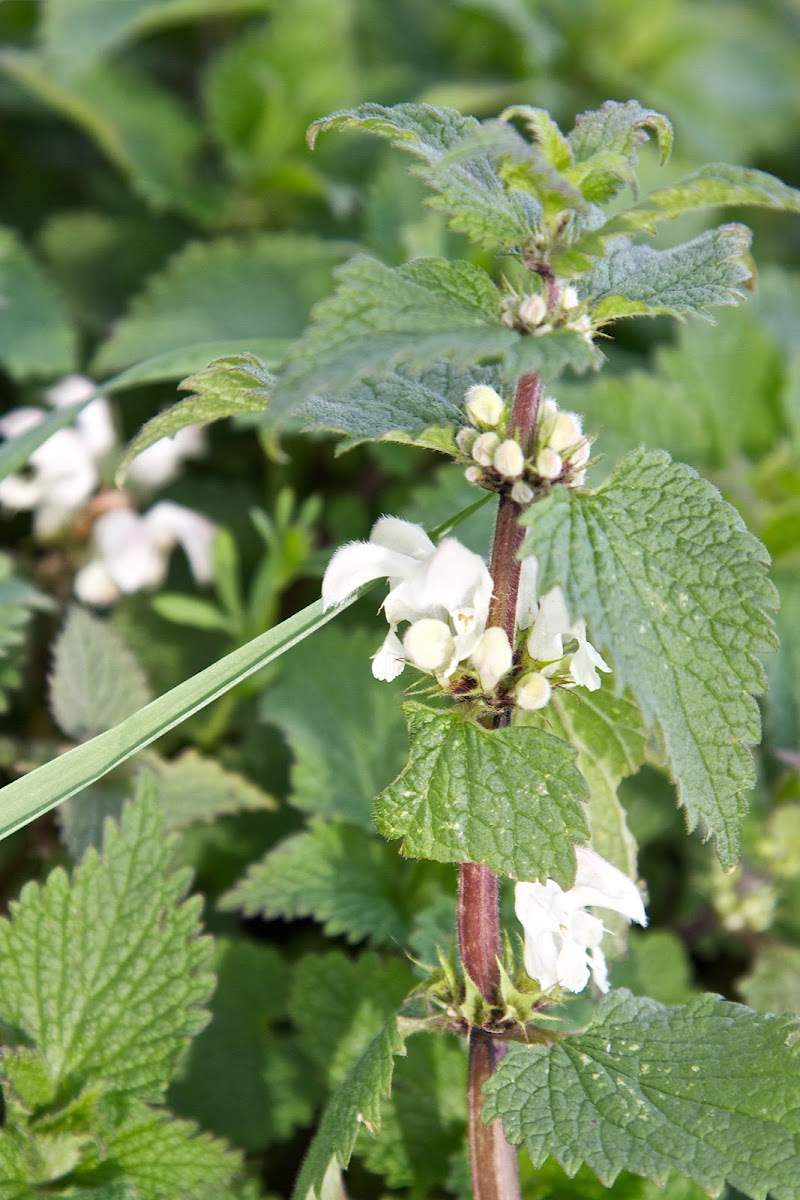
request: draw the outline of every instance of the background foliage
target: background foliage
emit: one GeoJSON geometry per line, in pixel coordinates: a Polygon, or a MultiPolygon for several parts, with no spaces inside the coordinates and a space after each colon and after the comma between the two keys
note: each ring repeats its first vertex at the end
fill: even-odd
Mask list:
{"type": "MultiPolygon", "coordinates": [[[[647,149],[641,169],[648,189],[677,179],[708,158],[764,168],[800,185],[800,13],[790,0],[657,0],[638,6],[611,0],[448,0],[136,0],[6,0],[0,6],[0,297],[0,390],[4,409],[38,401],[42,388],[77,368],[99,380],[149,360],[115,403],[124,438],[175,398],[175,383],[219,355],[251,350],[272,366],[332,286],[332,270],[360,250],[395,267],[425,256],[462,257],[497,278],[496,258],[452,232],[398,152],[368,139],[322,137],[312,156],[304,140],[310,120],[361,101],[430,100],[486,117],[515,102],[546,107],[568,128],[576,114],[611,97],[668,112],[676,127],[675,155],[664,169],[647,149]]],[[[68,1180],[56,1194],[119,1200],[213,1196],[287,1196],[329,1088],[348,1077],[384,1079],[403,1037],[389,1020],[418,977],[403,948],[425,963],[453,937],[454,867],[402,859],[374,833],[370,804],[402,766],[407,742],[397,689],[372,681],[367,656],[376,643],[373,596],[51,815],[0,843],[0,901],[4,905],[32,880],[0,942],[0,962],[21,964],[0,986],[8,1032],[2,1095],[25,1135],[0,1151],[0,1198],[42,1195],[13,1179],[68,1180]],[[128,1062],[126,1078],[68,1028],[71,1000],[32,1019],[24,998],[39,986],[14,948],[14,929],[102,899],[112,863],[131,883],[120,903],[120,946],[94,949],[99,981],[155,921],[162,939],[184,937],[172,982],[142,964],[134,1011],[154,988],[189,1015],[150,1056],[119,1005],[86,1018],[128,1062]],[[108,835],[105,858],[83,857],[134,792],[121,833],[108,835]],[[186,888],[190,865],[214,948],[199,938],[199,903],[175,904],[186,888]],[[43,1078],[39,1051],[63,1054],[63,1077],[43,1078]],[[112,1147],[117,1174],[92,1157],[99,1143],[112,1147]],[[177,839],[170,861],[159,818],[177,839]]],[[[719,486],[771,552],[780,599],[781,652],[767,657],[766,731],[739,866],[726,875],[698,838],[687,839],[672,787],[653,762],[623,784],[622,797],[637,840],[653,926],[614,968],[614,982],[669,1004],[710,989],[766,1012],[800,1012],[800,225],[753,211],[759,292],[742,310],[720,310],[716,327],[629,321],[604,349],[611,362],[603,376],[562,383],[558,397],[601,436],[591,482],[598,483],[632,447],[663,448],[719,486]]],[[[277,439],[243,414],[211,430],[209,453],[163,493],[224,525],[214,586],[197,593],[183,561],[174,560],[165,594],[128,598],[102,619],[71,604],[72,574],[84,550],[80,530],[52,547],[35,543],[27,514],[3,520],[0,568],[0,706],[6,707],[0,762],[8,779],[83,740],[314,599],[329,546],[359,536],[386,510],[434,527],[472,498],[431,449],[377,444],[334,457],[334,438],[277,439]]],[[[464,1196],[464,1057],[455,1041],[412,1037],[397,1059],[379,1141],[359,1132],[350,1186],[354,1195],[464,1196]]],[[[528,1200],[608,1193],[583,1168],[572,1183],[553,1162],[523,1179],[528,1200]]],[[[485,554],[493,518],[488,505],[461,527],[464,541],[485,554]]],[[[655,243],[661,248],[705,230],[703,213],[683,217],[655,243]]],[[[623,1173],[610,1193],[650,1200],[654,1186],[623,1173]]],[[[657,1195],[692,1200],[701,1191],[677,1178],[657,1195]]]]}

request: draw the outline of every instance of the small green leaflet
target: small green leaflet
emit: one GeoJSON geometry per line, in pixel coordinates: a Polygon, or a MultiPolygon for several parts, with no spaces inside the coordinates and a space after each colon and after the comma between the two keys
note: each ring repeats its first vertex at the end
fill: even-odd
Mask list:
{"type": "Polygon", "coordinates": [[[202,427],[218,420],[239,415],[264,413],[276,378],[254,354],[246,353],[218,358],[205,368],[183,380],[178,389],[194,393],[160,413],[147,422],[128,446],[117,468],[116,481],[118,486],[122,486],[130,464],[137,455],[163,437],[171,437],[187,425],[193,424],[202,427]]]}
{"type": "Polygon", "coordinates": [[[610,246],[607,257],[598,261],[591,273],[580,281],[581,296],[590,300],[593,324],[600,325],[622,317],[666,315],[707,317],[706,309],[720,305],[739,305],[745,297],[742,287],[753,273],[748,261],[751,233],[745,226],[730,224],[706,232],[689,242],[667,250],[657,250],[645,245],[635,245],[625,238],[615,239],[610,246]]]}
{"type": "Polygon", "coordinates": [[[343,1168],[348,1165],[360,1124],[378,1134],[380,1130],[381,1104],[390,1091],[395,1056],[404,1053],[404,1036],[397,1018],[393,1018],[373,1040],[352,1068],[347,1077],[333,1095],[324,1113],[316,1135],[307,1153],[292,1195],[292,1200],[319,1200],[324,1178],[333,1159],[343,1168]]]}
{"type": "Polygon", "coordinates": [[[403,706],[409,725],[410,758],[400,776],[375,801],[375,821],[380,832],[388,839],[403,837],[402,854],[446,862],[480,862],[496,872],[524,880],[552,878],[569,887],[575,876],[574,844],[587,841],[589,833],[583,804],[589,789],[574,764],[575,751],[560,739],[537,729],[518,727],[487,731],[451,712],[433,711],[413,702],[403,706]]]}
{"type": "Polygon", "coordinates": [[[62,1087],[104,1080],[112,1090],[158,1101],[190,1039],[208,1020],[203,1006],[213,988],[209,941],[199,938],[201,897],[184,900],[189,883],[188,871],[170,871],[174,842],[164,836],[164,824],[153,799],[146,794],[126,808],[121,828],[107,824],[102,858],[90,850],[70,879],[61,867],[51,872],[44,886],[29,882],[11,908],[11,920],[0,921],[0,1018],[36,1046],[45,1060],[53,1098],[62,1087]]]}
{"type": "Polygon", "coordinates": [[[53,668],[49,679],[51,707],[55,721],[65,733],[76,741],[106,731],[148,703],[152,697],[148,683],[136,658],[110,623],[75,605],[69,609],[66,621],[53,646],[53,668]]]}
{"type": "Polygon", "coordinates": [[[403,912],[400,894],[400,865],[395,849],[360,828],[340,822],[312,821],[309,830],[290,836],[269,851],[264,858],[250,866],[246,874],[221,901],[222,909],[242,911],[247,917],[259,914],[268,919],[310,917],[321,923],[327,936],[345,935],[349,942],[358,942],[366,938],[374,945],[406,944],[409,932],[408,915],[403,912]]]}
{"type": "Polygon", "coordinates": [[[316,393],[342,394],[358,382],[381,375],[403,363],[420,369],[447,357],[462,367],[486,360],[509,359],[507,374],[517,376],[524,343],[524,370],[537,369],[549,378],[569,364],[579,371],[596,364],[599,355],[574,331],[559,329],[540,337],[526,337],[500,324],[500,296],[486,271],[468,262],[426,257],[394,269],[366,256],[358,256],[334,272],[339,285],[335,293],[316,307],[312,324],[287,354],[272,400],[271,412],[278,420],[316,393]]]}
{"type": "Polygon", "coordinates": [[[677,183],[650,193],[643,202],[613,218],[597,232],[602,236],[612,233],[640,229],[652,230],[658,221],[673,218],[688,212],[707,207],[724,206],[765,207],[777,211],[800,212],[800,192],[768,173],[754,169],[712,162],[703,166],[677,183]]]}
{"type": "Polygon", "coordinates": [[[506,1135],[513,1144],[524,1143],[536,1167],[552,1154],[571,1176],[585,1162],[608,1187],[624,1169],[661,1183],[673,1167],[718,1196],[726,1181],[755,1200],[796,1200],[800,1193],[800,1074],[797,1049],[788,1047],[789,1020],[757,1015],[749,1009],[709,996],[673,1009],[621,990],[604,998],[586,1031],[551,1045],[512,1045],[485,1088],[484,1121],[502,1118],[506,1135]]]}
{"type": "MultiPolygon", "coordinates": [[[[648,138],[648,129],[656,133],[662,165],[668,160],[671,152],[673,136],[671,123],[663,114],[643,108],[636,100],[625,102],[607,101],[599,109],[581,114],[576,118],[575,126],[566,139],[575,163],[589,162],[598,155],[619,157],[633,168],[638,160],[637,150],[648,138]]],[[[608,194],[597,199],[611,199],[618,187],[608,194]]]]}
{"type": "Polygon", "coordinates": [[[205,756],[190,748],[171,760],[162,759],[153,754],[143,759],[151,776],[157,798],[169,828],[177,830],[186,828],[197,822],[210,822],[221,816],[246,811],[264,812],[278,807],[275,799],[242,774],[225,768],[216,758],[205,756]]]}
{"type": "Polygon", "coordinates": [[[735,511],[690,468],[673,462],[665,452],[639,450],[626,457],[598,492],[577,494],[560,487],[545,501],[532,507],[523,522],[530,527],[522,552],[537,554],[542,591],[560,583],[573,616],[586,618],[593,640],[609,654],[617,688],[631,687],[647,720],[655,720],[662,729],[669,762],[692,828],[702,821],[706,834],[713,834],[721,862],[728,867],[737,860],[747,792],[755,778],[750,746],[759,741],[759,710],[752,696],[764,690],[763,672],[756,655],[775,646],[770,610],[775,607],[775,592],[766,575],[766,553],[735,511]]]}
{"type": "Polygon", "coordinates": [[[487,154],[473,154],[461,161],[454,152],[462,145],[470,143],[481,127],[478,121],[455,110],[422,104],[403,103],[390,108],[375,104],[364,104],[355,109],[336,113],[313,123],[309,130],[309,144],[313,147],[318,133],[330,129],[360,129],[388,139],[393,145],[413,154],[422,163],[414,170],[437,195],[428,203],[449,213],[451,226],[488,250],[507,249],[522,245],[536,234],[542,207],[533,196],[521,191],[508,191],[487,154]]]}

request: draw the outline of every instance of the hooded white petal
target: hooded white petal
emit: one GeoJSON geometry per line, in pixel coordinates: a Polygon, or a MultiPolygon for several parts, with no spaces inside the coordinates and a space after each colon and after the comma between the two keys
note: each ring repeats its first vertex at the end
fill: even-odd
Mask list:
{"type": "Polygon", "coordinates": [[[168,553],[177,542],[186,554],[193,576],[197,583],[204,584],[210,582],[213,572],[213,543],[217,528],[214,522],[193,510],[169,501],[163,501],[152,507],[143,519],[149,535],[161,550],[168,553]]]}
{"type": "Polygon", "coordinates": [[[571,625],[563,594],[560,587],[555,587],[546,593],[539,602],[539,610],[533,625],[528,643],[528,651],[532,658],[541,662],[550,662],[561,659],[563,655],[563,640],[565,636],[571,636],[571,625]]]}
{"type": "Polygon", "coordinates": [[[417,560],[397,551],[388,549],[372,542],[353,542],[339,548],[328,563],[322,582],[322,604],[326,610],[344,601],[363,584],[383,577],[404,579],[418,565],[417,560]]]}
{"type": "Polygon", "coordinates": [[[421,560],[431,554],[435,548],[434,544],[420,525],[396,517],[384,516],[375,523],[370,533],[369,541],[412,558],[421,560]]]}
{"type": "Polygon", "coordinates": [[[144,518],[129,509],[115,509],[99,517],[93,529],[93,536],[99,559],[121,593],[130,594],[157,586],[162,582],[166,574],[169,549],[157,544],[148,528],[144,518]]]}
{"type": "Polygon", "coordinates": [[[197,426],[187,426],[171,437],[163,437],[145,449],[132,460],[128,472],[128,478],[136,486],[150,490],[157,490],[177,477],[183,462],[187,459],[202,455],[205,448],[205,440],[202,432],[197,426]]]}

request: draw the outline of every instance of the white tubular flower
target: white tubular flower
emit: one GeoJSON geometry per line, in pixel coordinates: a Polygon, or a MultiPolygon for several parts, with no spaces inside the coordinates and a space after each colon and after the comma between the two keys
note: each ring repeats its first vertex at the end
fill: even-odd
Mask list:
{"type": "Polygon", "coordinates": [[[573,680],[576,685],[585,687],[591,691],[599,690],[601,683],[597,670],[609,673],[611,669],[599,653],[586,638],[586,622],[582,620],[572,624],[571,633],[578,639],[578,649],[572,656],[570,663],[570,672],[573,680]]]}
{"type": "Polygon", "coordinates": [[[540,672],[529,672],[522,679],[516,693],[516,703],[522,709],[529,711],[535,711],[545,707],[551,698],[552,692],[551,684],[545,675],[540,672]]]}
{"type": "Polygon", "coordinates": [[[536,459],[536,471],[541,477],[552,481],[559,477],[563,468],[563,461],[560,455],[549,447],[544,447],[539,452],[536,459]]]}
{"type": "Polygon", "coordinates": [[[526,325],[535,327],[541,324],[546,314],[547,308],[544,300],[539,294],[532,294],[524,297],[519,306],[518,313],[519,317],[526,325]]]}
{"type": "Polygon", "coordinates": [[[493,690],[499,681],[511,668],[513,660],[513,651],[505,630],[500,627],[491,627],[482,634],[471,656],[471,661],[477,670],[483,690],[489,692],[493,690]]]}
{"type": "Polygon", "coordinates": [[[143,451],[133,459],[128,470],[128,478],[133,486],[154,491],[164,486],[177,477],[184,461],[202,456],[207,448],[204,432],[193,424],[181,429],[172,437],[161,438],[143,451]]]}
{"type": "Polygon", "coordinates": [[[378,678],[395,678],[400,672],[397,630],[402,622],[416,623],[427,617],[446,624],[453,638],[453,652],[450,660],[439,674],[448,677],[459,663],[471,654],[485,628],[493,584],[483,560],[453,538],[446,538],[436,547],[420,526],[397,518],[383,517],[374,525],[368,542],[355,542],[340,548],[333,556],[323,577],[322,600],[325,609],[341,603],[365,583],[386,576],[391,588],[381,607],[390,626],[389,635],[373,661],[373,674],[378,678]]]}
{"type": "Polygon", "coordinates": [[[507,478],[518,478],[523,474],[525,467],[525,458],[521,446],[514,439],[507,439],[500,444],[493,457],[493,464],[498,473],[507,478]]]}
{"type": "Polygon", "coordinates": [[[602,948],[604,929],[601,919],[585,911],[588,906],[610,909],[643,926],[648,923],[641,896],[634,882],[588,847],[577,847],[576,851],[577,871],[574,886],[565,892],[555,881],[517,883],[515,891],[515,913],[524,927],[525,969],[545,993],[558,985],[574,993],[582,992],[592,975],[599,989],[605,993],[608,989],[608,971],[602,948]]]}
{"type": "Polygon", "coordinates": [[[538,613],[532,627],[528,642],[528,652],[533,659],[545,663],[555,663],[563,658],[563,639],[571,636],[571,625],[569,615],[561,588],[557,586],[546,593],[540,600],[538,613]]]}
{"type": "Polygon", "coordinates": [[[472,457],[478,464],[484,467],[492,466],[494,455],[500,445],[500,440],[497,434],[493,432],[487,432],[478,437],[472,447],[472,457]]]}
{"type": "Polygon", "coordinates": [[[493,387],[485,385],[474,385],[468,389],[465,395],[465,409],[470,420],[476,427],[496,427],[502,418],[505,411],[505,404],[502,398],[493,387]]]}
{"type": "Polygon", "coordinates": [[[76,575],[75,590],[79,599],[88,604],[106,606],[115,603],[124,595],[158,587],[165,580],[170,554],[177,543],[186,553],[195,580],[201,584],[209,582],[212,571],[212,545],[216,527],[211,521],[187,508],[170,502],[156,504],[144,517],[128,509],[114,509],[100,517],[93,528],[95,555],[76,575]]]}
{"type": "MultiPolygon", "coordinates": [[[[96,464],[76,429],[63,429],[56,432],[34,451],[29,460],[30,474],[11,474],[0,482],[0,505],[13,511],[34,511],[34,534],[41,540],[46,540],[60,531],[91,496],[99,482],[96,464]]],[[[38,409],[24,408],[12,411],[0,420],[0,434],[6,437],[17,437],[39,425],[44,418],[44,413],[38,409]]]]}
{"type": "MultiPolygon", "coordinates": [[[[107,400],[103,397],[97,397],[80,412],[76,419],[75,427],[94,461],[99,461],[115,447],[117,438],[111,410],[107,400]]],[[[97,390],[94,382],[86,376],[74,374],[64,378],[45,393],[46,401],[57,409],[87,400],[97,390]]]]}
{"type": "Polygon", "coordinates": [[[449,664],[455,651],[455,640],[448,625],[443,621],[433,618],[422,618],[409,626],[402,643],[406,659],[422,670],[438,673],[444,670],[449,664]]]}

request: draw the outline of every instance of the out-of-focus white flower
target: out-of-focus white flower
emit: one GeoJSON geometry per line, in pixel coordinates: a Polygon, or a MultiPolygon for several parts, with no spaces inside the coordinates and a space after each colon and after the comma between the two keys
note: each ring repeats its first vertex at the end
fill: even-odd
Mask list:
{"type": "Polygon", "coordinates": [[[568,285],[564,290],[562,297],[562,307],[566,310],[571,310],[578,306],[580,302],[577,290],[574,285],[568,285]]]}
{"type": "Polygon", "coordinates": [[[157,490],[177,477],[185,460],[201,457],[206,452],[206,441],[204,431],[195,425],[184,426],[174,436],[161,438],[143,451],[131,461],[127,474],[129,482],[134,486],[149,490],[157,490]]]}
{"type": "MultiPolygon", "coordinates": [[[[117,438],[111,409],[106,398],[101,396],[91,401],[78,415],[75,422],[75,428],[93,459],[98,462],[115,447],[117,438]]],[[[85,401],[95,392],[96,386],[92,380],[85,376],[74,374],[64,378],[45,392],[45,398],[54,408],[61,408],[85,401]]]]}
{"type": "Polygon", "coordinates": [[[553,880],[517,883],[515,891],[516,914],[524,929],[525,969],[545,992],[558,985],[574,993],[583,991],[591,975],[602,992],[608,991],[608,971],[602,948],[604,929],[601,919],[587,912],[587,906],[610,909],[643,926],[647,920],[641,896],[634,882],[588,847],[577,847],[576,851],[577,869],[574,886],[565,891],[553,880]]]}
{"type": "Polygon", "coordinates": [[[395,679],[402,671],[405,654],[396,635],[402,622],[415,623],[427,618],[445,623],[453,638],[453,653],[450,661],[439,674],[448,678],[459,662],[469,657],[485,627],[492,590],[492,580],[482,559],[453,538],[446,538],[436,546],[420,526],[397,518],[383,517],[374,525],[368,541],[351,543],[338,549],[328,565],[322,582],[322,601],[325,609],[341,603],[365,583],[386,576],[391,589],[381,605],[391,630],[373,661],[373,674],[380,679],[395,679]]]}
{"type": "Polygon", "coordinates": [[[498,425],[505,411],[505,402],[495,389],[487,385],[474,385],[468,389],[465,395],[465,409],[470,420],[476,427],[494,427],[498,425]]]}
{"type": "Polygon", "coordinates": [[[513,660],[513,651],[507,635],[503,628],[495,626],[484,630],[471,656],[471,661],[478,672],[483,690],[489,692],[493,690],[501,678],[511,669],[513,660]]]}
{"type": "Polygon", "coordinates": [[[538,294],[531,294],[524,297],[519,306],[518,313],[519,317],[526,325],[534,327],[540,325],[546,314],[547,309],[544,299],[538,294]]]}
{"type": "Polygon", "coordinates": [[[158,587],[166,577],[170,555],[176,545],[180,545],[186,554],[194,578],[200,584],[209,583],[212,573],[212,547],[216,526],[207,518],[183,506],[166,501],[157,504],[144,515],[122,508],[113,509],[100,517],[93,528],[94,557],[75,575],[75,590],[79,599],[88,604],[106,606],[114,603],[124,595],[158,587]]]}
{"type": "Polygon", "coordinates": [[[525,459],[523,451],[519,443],[512,439],[507,439],[500,444],[493,456],[493,465],[499,474],[507,478],[518,478],[523,474],[525,467],[525,459]]]}

